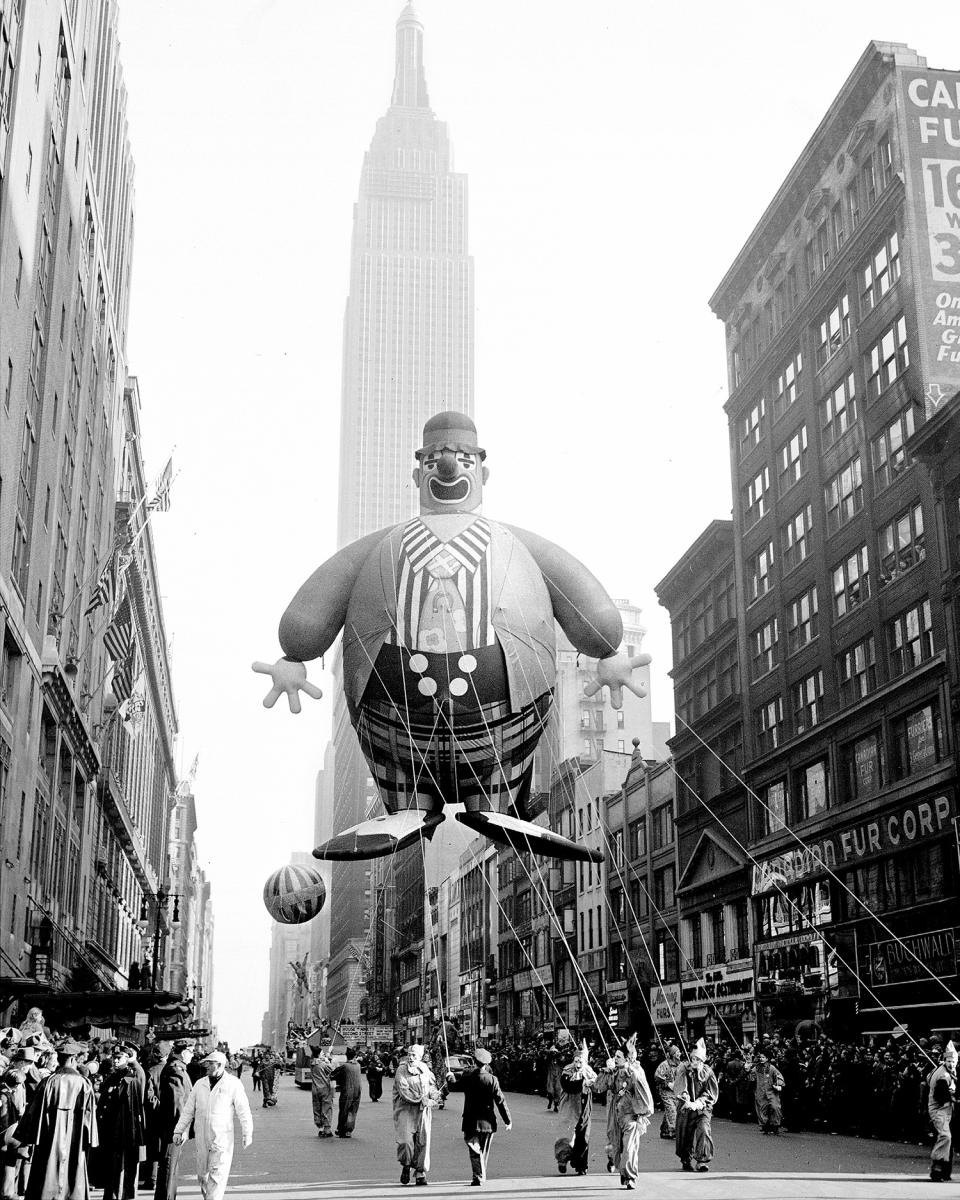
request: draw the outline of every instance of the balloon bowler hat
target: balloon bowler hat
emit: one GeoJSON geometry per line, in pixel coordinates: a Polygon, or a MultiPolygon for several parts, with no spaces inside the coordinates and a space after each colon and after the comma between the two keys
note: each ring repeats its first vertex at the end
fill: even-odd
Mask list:
{"type": "Polygon", "coordinates": [[[427,420],[423,430],[423,446],[415,452],[418,460],[424,457],[427,453],[449,449],[477,454],[482,461],[486,456],[486,451],[478,445],[476,426],[470,417],[456,411],[446,411],[437,414],[427,420]]]}

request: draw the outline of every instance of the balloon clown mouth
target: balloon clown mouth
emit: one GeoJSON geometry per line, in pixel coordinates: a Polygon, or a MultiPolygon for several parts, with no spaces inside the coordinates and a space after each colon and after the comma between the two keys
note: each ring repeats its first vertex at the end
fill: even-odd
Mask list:
{"type": "Polygon", "coordinates": [[[434,476],[429,479],[428,488],[432,498],[441,503],[456,503],[461,502],[467,498],[470,492],[470,480],[462,476],[450,484],[444,483],[434,476]]]}

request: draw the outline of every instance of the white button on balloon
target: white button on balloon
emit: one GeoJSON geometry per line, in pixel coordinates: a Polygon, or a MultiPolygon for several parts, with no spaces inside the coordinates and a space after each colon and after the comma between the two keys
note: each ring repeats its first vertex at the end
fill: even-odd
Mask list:
{"type": "Polygon", "coordinates": [[[433,696],[437,691],[437,685],[436,681],[430,678],[421,678],[418,682],[418,691],[425,696],[433,696]]]}
{"type": "Polygon", "coordinates": [[[457,677],[450,682],[449,689],[450,693],[455,696],[462,696],[468,691],[468,684],[467,680],[457,677]]]}
{"type": "Polygon", "coordinates": [[[458,661],[458,668],[466,674],[470,674],[477,668],[477,661],[472,654],[463,654],[458,661]]]}
{"type": "Polygon", "coordinates": [[[422,674],[428,668],[428,660],[424,654],[416,653],[410,657],[409,662],[410,669],[417,674],[422,674]]]}

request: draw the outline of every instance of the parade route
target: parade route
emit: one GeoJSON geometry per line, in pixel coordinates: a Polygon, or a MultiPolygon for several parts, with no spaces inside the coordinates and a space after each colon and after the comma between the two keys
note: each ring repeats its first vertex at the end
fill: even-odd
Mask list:
{"type": "MultiPolygon", "coordinates": [[[[638,1195],[662,1198],[701,1197],[705,1200],[876,1200],[885,1196],[905,1198],[930,1194],[927,1148],[816,1133],[786,1134],[778,1138],[763,1137],[755,1126],[716,1120],[714,1127],[717,1155],[708,1174],[682,1174],[671,1143],[658,1138],[659,1114],[644,1139],[638,1195]]],[[[252,1093],[256,1137],[252,1148],[236,1152],[229,1192],[260,1200],[275,1196],[296,1200],[317,1200],[344,1195],[363,1200],[402,1190],[395,1155],[389,1077],[382,1101],[372,1105],[364,1094],[354,1136],[348,1140],[316,1138],[309,1092],[298,1090],[289,1076],[281,1080],[278,1107],[264,1110],[252,1093]]],[[[509,1092],[506,1097],[514,1120],[513,1131],[496,1135],[491,1160],[491,1176],[481,1190],[496,1197],[524,1196],[536,1200],[575,1194],[583,1199],[627,1193],[605,1169],[604,1136],[606,1109],[595,1108],[589,1173],[584,1177],[558,1175],[552,1153],[556,1117],[546,1112],[543,1097],[509,1092]]],[[[447,1197],[470,1191],[467,1158],[460,1132],[461,1097],[455,1092],[435,1118],[428,1195],[447,1197]]],[[[198,1197],[192,1149],[184,1154],[179,1195],[198,1197]]]]}

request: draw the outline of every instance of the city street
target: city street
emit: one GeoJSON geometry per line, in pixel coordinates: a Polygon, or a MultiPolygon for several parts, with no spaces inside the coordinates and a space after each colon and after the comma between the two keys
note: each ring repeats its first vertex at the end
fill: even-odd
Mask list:
{"type": "MultiPolygon", "coordinates": [[[[891,1143],[807,1133],[764,1139],[756,1128],[718,1120],[713,1126],[717,1153],[709,1174],[692,1176],[681,1173],[671,1144],[658,1138],[659,1113],[644,1140],[640,1194],[657,1197],[701,1197],[705,1200],[765,1200],[772,1197],[859,1198],[930,1196],[927,1149],[891,1143]]],[[[259,1198],[282,1196],[297,1200],[310,1200],[346,1194],[359,1200],[399,1189],[390,1098],[391,1078],[385,1078],[384,1098],[376,1105],[363,1098],[353,1138],[319,1140],[313,1126],[310,1093],[296,1088],[291,1077],[282,1078],[277,1108],[263,1110],[258,1095],[251,1094],[255,1127],[254,1147],[236,1152],[229,1191],[259,1198]]],[[[591,1197],[625,1193],[605,1170],[604,1137],[606,1109],[596,1108],[588,1176],[558,1176],[552,1154],[556,1117],[546,1113],[542,1097],[510,1092],[506,1097],[514,1122],[513,1131],[495,1136],[486,1192],[499,1196],[522,1194],[545,1198],[574,1192],[591,1197]]],[[[467,1158],[460,1131],[461,1095],[453,1093],[443,1111],[435,1112],[430,1183],[431,1194],[460,1195],[470,1182],[467,1158]]],[[[184,1153],[180,1196],[198,1196],[192,1150],[184,1153]]],[[[249,1072],[243,1078],[250,1093],[249,1072]]]]}

